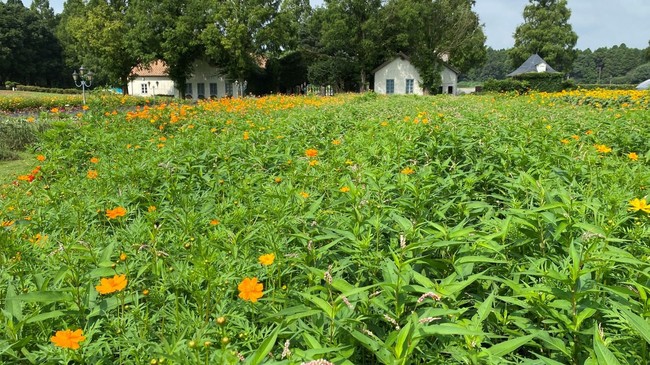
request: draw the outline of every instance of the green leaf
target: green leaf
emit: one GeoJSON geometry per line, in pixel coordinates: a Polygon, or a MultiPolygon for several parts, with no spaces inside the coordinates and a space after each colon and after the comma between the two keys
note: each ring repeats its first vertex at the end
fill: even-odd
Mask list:
{"type": "Polygon", "coordinates": [[[19,295],[19,296],[7,299],[18,300],[25,302],[50,303],[55,302],[60,302],[71,301],[72,297],[69,292],[61,291],[42,291],[38,292],[33,292],[19,295]]]}
{"type": "Polygon", "coordinates": [[[643,318],[628,310],[623,309],[625,310],[621,310],[621,314],[632,328],[648,343],[650,343],[650,324],[643,318]]]}
{"type": "Polygon", "coordinates": [[[258,348],[250,357],[246,359],[246,365],[257,365],[262,363],[272,349],[276,342],[277,337],[282,327],[278,326],[269,337],[266,338],[258,348]]]}
{"type": "Polygon", "coordinates": [[[488,335],[481,331],[471,329],[452,323],[443,323],[436,325],[430,325],[421,327],[418,331],[418,335],[421,337],[436,335],[452,335],[475,336],[483,336],[488,335]]]}
{"type": "Polygon", "coordinates": [[[15,287],[10,282],[7,287],[7,290],[5,302],[5,311],[11,315],[15,319],[19,322],[22,318],[22,306],[16,295],[15,287]]]}
{"type": "Polygon", "coordinates": [[[334,310],[332,306],[327,302],[321,298],[315,296],[310,294],[302,293],[301,294],[302,296],[314,304],[324,312],[328,317],[333,318],[334,316],[334,310]]]}
{"type": "Polygon", "coordinates": [[[620,365],[620,363],[613,353],[607,348],[603,340],[600,336],[598,327],[594,326],[594,350],[599,365],[620,365]]]}
{"type": "Polygon", "coordinates": [[[406,341],[410,336],[411,328],[411,322],[409,321],[399,332],[395,343],[394,350],[395,356],[399,359],[403,358],[404,345],[406,341]]]}
{"type": "Polygon", "coordinates": [[[512,339],[499,343],[485,350],[481,351],[481,354],[486,354],[490,356],[498,357],[502,357],[514,351],[527,343],[531,340],[536,337],[536,334],[531,334],[529,335],[512,339]]]}

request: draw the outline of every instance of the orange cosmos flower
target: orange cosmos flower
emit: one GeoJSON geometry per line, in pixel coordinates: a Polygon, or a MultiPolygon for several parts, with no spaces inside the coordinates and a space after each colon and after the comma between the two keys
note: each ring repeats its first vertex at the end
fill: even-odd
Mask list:
{"type": "Polygon", "coordinates": [[[148,212],[150,213],[155,212],[157,208],[155,207],[157,206],[152,206],[154,205],[148,207],[148,212]]]}
{"type": "Polygon", "coordinates": [[[245,140],[249,140],[250,136],[249,137],[249,132],[247,131],[245,131],[243,135],[243,139],[245,140]]]}
{"type": "Polygon", "coordinates": [[[85,341],[86,337],[83,334],[82,330],[80,329],[73,331],[69,330],[58,331],[51,337],[51,341],[55,346],[63,348],[67,348],[75,350],[79,348],[79,342],[85,341]]]}
{"type": "Polygon", "coordinates": [[[571,138],[577,141],[578,139],[579,141],[579,136],[577,135],[572,135],[571,138]]]}
{"type": "Polygon", "coordinates": [[[45,156],[41,154],[38,154],[36,158],[37,160],[42,162],[46,160],[46,156],[45,156]]]}
{"type": "Polygon", "coordinates": [[[305,155],[310,158],[314,158],[318,156],[318,150],[314,149],[308,149],[305,151],[305,155]]]}
{"type": "Polygon", "coordinates": [[[126,215],[126,209],[118,206],[119,207],[117,207],[113,209],[107,209],[106,211],[106,215],[108,219],[116,219],[117,217],[121,217],[126,215]]]}
{"type": "Polygon", "coordinates": [[[275,254],[271,253],[268,254],[262,255],[258,258],[258,259],[261,265],[267,266],[273,264],[275,258],[275,254]]]}
{"type": "Polygon", "coordinates": [[[100,285],[96,285],[96,290],[101,294],[108,294],[119,291],[123,290],[127,285],[128,281],[125,275],[116,275],[111,278],[102,278],[100,281],[100,285]]]}
{"type": "Polygon", "coordinates": [[[274,180],[275,183],[280,183],[282,182],[282,178],[280,177],[275,177],[274,180]]]}
{"type": "Polygon", "coordinates": [[[255,277],[252,278],[244,278],[242,282],[238,285],[239,295],[240,298],[246,301],[250,301],[254,303],[263,296],[263,283],[258,283],[258,279],[255,277]]]}
{"type": "Polygon", "coordinates": [[[92,157],[90,160],[91,163],[96,164],[99,162],[99,158],[95,157],[92,157]]]}
{"type": "Polygon", "coordinates": [[[629,200],[630,208],[628,208],[629,211],[633,211],[635,212],[640,210],[646,213],[650,213],[650,205],[648,205],[645,198],[641,199],[636,198],[630,201],[629,200]]]}
{"type": "Polygon", "coordinates": [[[56,108],[52,108],[50,111],[53,113],[59,113],[59,109],[55,107],[56,108]]]}
{"type": "Polygon", "coordinates": [[[82,109],[85,111],[89,110],[89,106],[85,105],[84,106],[83,104],[82,109]]]}
{"type": "Polygon", "coordinates": [[[630,160],[637,161],[639,157],[637,153],[633,152],[632,152],[628,154],[627,155],[627,156],[630,160]]]}
{"type": "Polygon", "coordinates": [[[216,219],[212,219],[210,222],[210,225],[215,226],[220,224],[220,221],[216,219]]]}
{"type": "Polygon", "coordinates": [[[347,186],[344,186],[340,188],[339,191],[345,193],[349,192],[350,190],[351,189],[347,186]]]}
{"type": "Polygon", "coordinates": [[[87,178],[89,179],[93,179],[97,178],[98,174],[96,170],[89,170],[87,173],[87,178]]]}
{"type": "Polygon", "coordinates": [[[416,172],[410,167],[407,167],[402,170],[401,169],[401,174],[408,175],[410,175],[416,172]]]}
{"type": "Polygon", "coordinates": [[[302,191],[301,193],[300,191],[300,195],[301,197],[306,199],[307,198],[310,196],[307,192],[302,191]]]}

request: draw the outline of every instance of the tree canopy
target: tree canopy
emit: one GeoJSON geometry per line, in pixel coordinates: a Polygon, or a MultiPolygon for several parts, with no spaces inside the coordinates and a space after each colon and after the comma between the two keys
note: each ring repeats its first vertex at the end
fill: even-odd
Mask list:
{"type": "Polygon", "coordinates": [[[529,4],[523,10],[524,23],[516,28],[514,36],[515,43],[510,52],[513,67],[517,67],[533,54],[538,54],[555,69],[566,72],[570,71],[572,64],[576,57],[576,53],[574,49],[578,39],[577,35],[573,30],[569,21],[571,13],[566,0],[529,0],[529,4]]]}

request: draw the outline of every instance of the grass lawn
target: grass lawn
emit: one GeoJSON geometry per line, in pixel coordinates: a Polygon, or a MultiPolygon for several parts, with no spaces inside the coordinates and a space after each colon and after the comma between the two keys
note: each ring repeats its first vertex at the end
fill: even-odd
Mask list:
{"type": "Polygon", "coordinates": [[[16,160],[0,161],[0,184],[8,183],[15,180],[18,175],[25,174],[32,170],[34,162],[34,155],[26,152],[22,152],[18,154],[20,158],[16,160]]]}

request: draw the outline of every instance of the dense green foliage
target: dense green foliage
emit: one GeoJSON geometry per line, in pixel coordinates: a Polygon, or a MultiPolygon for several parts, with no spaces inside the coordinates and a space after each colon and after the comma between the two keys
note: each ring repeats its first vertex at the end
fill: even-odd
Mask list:
{"type": "Polygon", "coordinates": [[[28,9],[19,1],[12,1],[0,2],[0,85],[4,85],[7,80],[23,84],[37,84],[43,86],[61,86],[70,84],[69,74],[64,70],[60,44],[53,33],[58,20],[54,15],[47,0],[37,0],[32,2],[32,6],[28,9]]]}
{"type": "MultiPolygon", "coordinates": [[[[568,76],[579,84],[636,84],[649,78],[647,65],[643,55],[645,51],[633,48],[629,48],[624,44],[616,46],[599,48],[594,51],[589,49],[576,51],[577,57],[568,76]]],[[[515,68],[510,63],[508,57],[508,50],[494,50],[488,47],[486,63],[482,66],[474,68],[461,77],[465,80],[484,81],[491,79],[503,79],[507,73],[512,72],[515,68]]],[[[550,65],[555,68],[555,64],[550,65]]]]}
{"type": "Polygon", "coordinates": [[[578,38],[577,34],[573,31],[569,21],[571,13],[566,0],[529,0],[530,4],[526,6],[523,13],[524,23],[518,26],[514,35],[515,43],[510,52],[513,67],[519,67],[531,54],[538,54],[549,64],[558,71],[569,72],[576,55],[574,48],[578,38]]]}
{"type": "Polygon", "coordinates": [[[463,72],[485,59],[485,37],[473,8],[474,0],[393,0],[385,2],[377,0],[330,0],[314,11],[307,0],[258,0],[254,1],[150,0],[115,1],[99,0],[67,0],[61,14],[55,17],[46,0],[38,0],[28,10],[19,1],[0,4],[0,40],[5,44],[0,55],[0,82],[15,81],[19,83],[55,86],[70,85],[69,72],[51,82],[43,79],[52,76],[46,71],[62,69],[64,61],[71,71],[82,65],[96,73],[96,85],[120,86],[124,89],[133,67],[160,59],[168,65],[170,76],[184,95],[185,81],[192,73],[195,61],[202,60],[218,67],[232,80],[250,81],[251,90],[257,93],[287,92],[306,82],[332,85],[339,90],[365,90],[370,86],[373,69],[399,52],[408,54],[420,67],[430,89],[434,89],[442,55],[448,56],[451,64],[463,72]],[[29,61],[39,59],[46,67],[29,61]],[[22,39],[29,33],[41,36],[22,39]],[[295,80],[297,84],[287,84],[288,80],[295,80]]]}
{"type": "Polygon", "coordinates": [[[486,80],[482,87],[482,91],[487,92],[498,92],[502,93],[509,92],[515,92],[520,94],[527,93],[530,89],[530,85],[527,81],[510,78],[501,80],[491,79],[486,80]]]}
{"type": "MultiPolygon", "coordinates": [[[[650,157],[649,97],[646,92],[594,92],[587,93],[531,94],[527,96],[406,97],[346,96],[328,99],[278,97],[211,101],[194,106],[160,105],[123,114],[95,103],[84,115],[64,123],[54,122],[34,148],[33,170],[0,189],[0,359],[1,363],[172,364],[196,363],[235,364],[240,356],[250,364],[295,364],[323,358],[335,364],[641,364],[648,363],[648,318],[650,210],[646,200],[650,157]],[[75,350],[58,331],[79,329],[85,338],[75,350]],[[253,277],[264,287],[254,289],[253,277]]],[[[36,121],[48,124],[51,113],[36,121]]]]}

